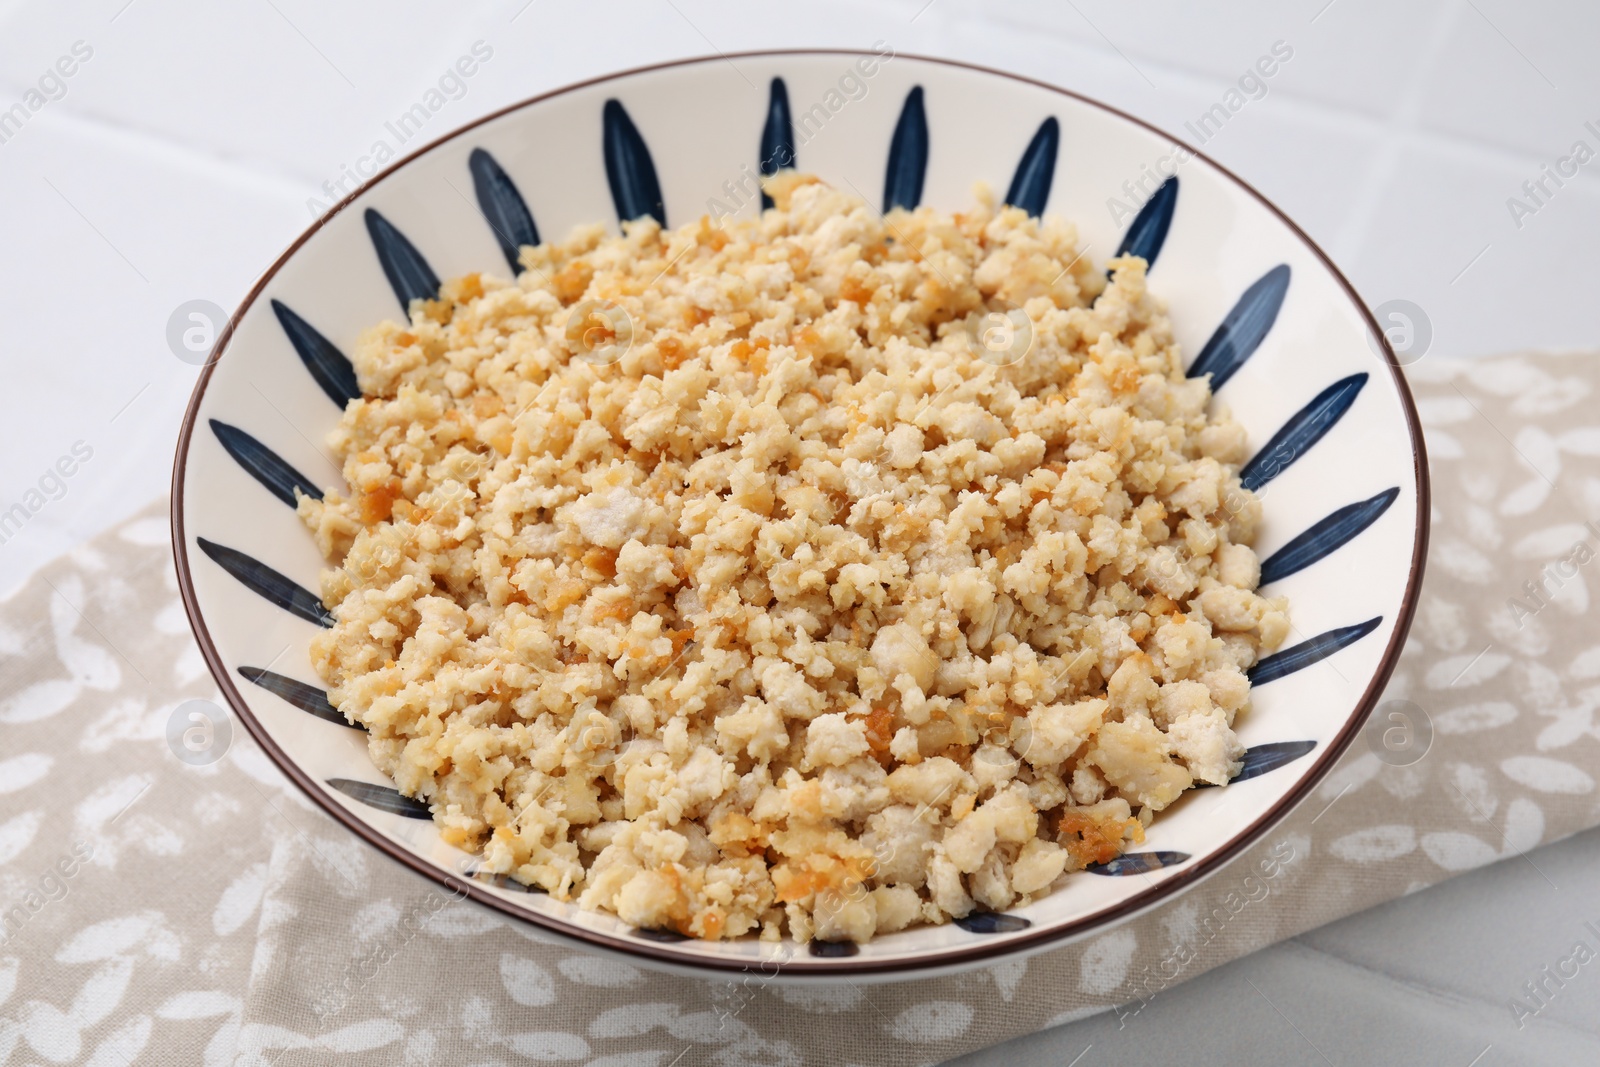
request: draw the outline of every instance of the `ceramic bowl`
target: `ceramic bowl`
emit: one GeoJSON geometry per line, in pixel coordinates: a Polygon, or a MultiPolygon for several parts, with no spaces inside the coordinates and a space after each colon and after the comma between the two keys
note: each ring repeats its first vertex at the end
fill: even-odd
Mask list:
{"type": "Polygon", "coordinates": [[[1260,837],[1311,790],[1360,730],[1396,660],[1418,595],[1428,519],[1426,468],[1417,416],[1392,352],[1350,285],[1295,224],[1239,179],[1149,126],[1076,94],[998,72],[884,52],[774,52],[680,62],[619,74],[531,99],[462,128],[382,171],[316,222],[258,281],[221,335],[193,393],[176,458],[172,499],[173,546],[183,595],[200,646],[231,708],[286,775],[356,836],[414,871],[557,940],[699,973],[763,968],[791,981],[925,976],[1039,950],[1102,930],[1193,885],[1260,837]],[[330,620],[314,590],[324,562],[292,510],[293,491],[341,483],[323,443],[357,386],[346,355],[366,326],[401,315],[409,297],[432,295],[440,277],[509,270],[518,246],[584,223],[655,214],[676,225],[705,214],[758,212],[751,175],[789,158],[879,206],[925,203],[959,211],[980,179],[1026,210],[1075,220],[1086,252],[1100,261],[1125,248],[1143,255],[1194,374],[1204,373],[1247,430],[1254,450],[1243,479],[1265,497],[1259,543],[1265,588],[1291,598],[1293,636],[1253,669],[1253,707],[1237,727],[1249,750],[1242,773],[1226,787],[1197,790],[1157,818],[1142,846],[1104,866],[1068,875],[1032,905],[879,937],[867,944],[704,942],[641,929],[474,871],[472,858],[441,841],[422,805],[399,794],[369,760],[364,735],[330,707],[307,658],[308,639],[330,620]]]}

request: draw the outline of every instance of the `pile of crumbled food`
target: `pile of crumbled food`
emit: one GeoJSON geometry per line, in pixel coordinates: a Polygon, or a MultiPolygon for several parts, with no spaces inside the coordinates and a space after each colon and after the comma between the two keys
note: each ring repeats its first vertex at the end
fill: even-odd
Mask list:
{"type": "Polygon", "coordinates": [[[322,589],[337,621],[312,647],[333,704],[370,732],[370,754],[404,793],[427,801],[448,842],[482,853],[482,866],[636,925],[706,938],[852,939],[1029,902],[1074,871],[1115,858],[1191,784],[1227,782],[1243,754],[1231,724],[1250,702],[1246,669],[1286,636],[1286,603],[1256,596],[1258,502],[1237,480],[1246,436],[1226,412],[1208,414],[1208,381],[1187,379],[1161,304],[1147,292],[1142,260],[1112,260],[1110,280],[1078,251],[1072,226],[997,205],[983,188],[973,211],[877,211],[814,178],[786,172],[768,184],[776,206],[754,220],[663,229],[646,218],[609,237],[599,224],[523,253],[524,272],[512,283],[469,274],[363,338],[355,363],[362,391],[331,438],[351,488],[298,506],[330,560],[322,589]]]}

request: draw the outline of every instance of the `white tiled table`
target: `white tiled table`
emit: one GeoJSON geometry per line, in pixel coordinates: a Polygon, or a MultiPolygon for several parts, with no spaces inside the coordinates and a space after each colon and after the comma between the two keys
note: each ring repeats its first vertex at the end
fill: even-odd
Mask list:
{"type": "MultiPolygon", "coordinates": [[[[93,454],[0,550],[0,593],[16,587],[37,565],[129,514],[165,490],[177,426],[197,370],[171,354],[164,337],[171,310],[194,298],[229,307],[311,217],[307,205],[477,39],[494,49],[464,94],[433,117],[423,139],[520,98],[606,72],[675,57],[797,45],[866,47],[881,38],[901,52],[951,56],[1083,90],[1179,135],[1277,41],[1294,55],[1204,148],[1275,200],[1336,258],[1371,304],[1405,298],[1425,309],[1434,333],[1429,359],[1462,358],[1522,347],[1593,347],[1600,338],[1599,159],[1517,221],[1506,203],[1581,138],[1600,150],[1599,66],[1600,10],[1592,4],[1503,0],[1240,0],[1215,13],[1178,0],[887,0],[766,5],[670,0],[599,4],[538,0],[319,4],[311,0],[87,0],[70,4],[0,0],[0,109],[17,100],[79,42],[77,67],[60,94],[0,144],[0,289],[5,387],[0,393],[0,511],[19,500],[79,441],[93,454]]],[[[1538,866],[1567,888],[1558,907],[1529,908],[1531,870],[1521,861],[1482,871],[1262,952],[1164,995],[1122,1031],[1112,1016],[1083,1021],[970,1058],[975,1063],[1392,1063],[1600,1063],[1600,978],[1572,983],[1535,1025],[1518,1032],[1508,1003],[1523,982],[1564,951],[1600,872],[1600,833],[1538,851],[1538,866]],[[1276,992],[1268,1005],[1245,981],[1276,992]]]]}

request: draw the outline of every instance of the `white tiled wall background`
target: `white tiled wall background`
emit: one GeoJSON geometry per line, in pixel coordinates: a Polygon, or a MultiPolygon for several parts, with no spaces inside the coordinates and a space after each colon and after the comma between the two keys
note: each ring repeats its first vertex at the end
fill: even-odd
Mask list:
{"type": "MultiPolygon", "coordinates": [[[[165,340],[167,318],[178,304],[201,297],[228,309],[311,218],[305,203],[368,147],[475,39],[495,49],[464,95],[435,116],[425,138],[521,98],[621,68],[719,51],[806,46],[866,47],[881,39],[900,52],[953,57],[1034,77],[1094,96],[1193,142],[1193,122],[1279,40],[1294,54],[1204,149],[1277,202],[1331,253],[1370,304],[1404,298],[1424,308],[1434,331],[1428,359],[1463,358],[1523,347],[1596,347],[1600,337],[1600,158],[1517,225],[1506,201],[1582,138],[1599,152],[1600,68],[1600,4],[1581,0],[1246,0],[1204,5],[1178,0],[797,0],[782,4],[693,0],[456,0],[323,3],[316,0],[0,0],[0,108],[9,107],[79,41],[93,52],[53,99],[0,147],[0,367],[0,511],[19,499],[79,440],[94,450],[67,488],[0,547],[0,594],[17,586],[36,566],[165,492],[178,422],[198,370],[174,357],[165,340]]],[[[1173,998],[1223,996],[1225,977],[1173,998]]],[[[1292,985],[1300,965],[1292,954],[1270,957],[1292,985]]]]}

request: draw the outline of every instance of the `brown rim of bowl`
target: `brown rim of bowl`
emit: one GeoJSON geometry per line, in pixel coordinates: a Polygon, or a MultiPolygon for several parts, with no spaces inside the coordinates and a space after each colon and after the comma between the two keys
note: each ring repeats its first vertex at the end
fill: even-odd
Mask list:
{"type": "MultiPolygon", "coordinates": [[[[1149,123],[1089,97],[1034,79],[957,60],[898,53],[895,57],[973,71],[1038,87],[1115,116],[1194,154],[1255,199],[1294,234],[1333,277],[1360,312],[1387,365],[1403,408],[1413,449],[1417,518],[1407,582],[1390,639],[1376,671],[1343,727],[1313,763],[1310,772],[1279,801],[1218,850],[1122,902],[1066,924],[1003,940],[979,940],[970,947],[945,950],[909,959],[831,963],[791,960],[779,965],[784,976],[817,978],[899,974],[909,977],[1039,950],[1119,923],[1191,887],[1235,858],[1306,798],[1359,733],[1396,664],[1416,609],[1428,543],[1431,494],[1424,442],[1415,405],[1393,349],[1359,294],[1320,247],[1292,220],[1252,186],[1208,156],[1149,123]]],[[[267,284],[312,235],[366,192],[414,160],[484,124],[537,103],[586,87],[654,71],[742,58],[826,55],[866,56],[879,54],[862,50],[809,48],[760,50],[676,60],[633,68],[571,84],[496,110],[450,132],[398,160],[370,178],[311,224],[258,278],[221,333],[199,377],[179,431],[171,491],[171,536],[181,597],[205,661],[234,712],[277,767],[337,821],[391,859],[450,890],[516,920],[530,922],[562,940],[710,973],[746,973],[758,964],[683,956],[658,944],[589,931],[519,907],[397,845],[361,820],[290,759],[258,722],[237,689],[212,640],[198,604],[191,577],[183,518],[184,482],[190,440],[209,378],[240,320],[256,302],[267,284]]]]}

